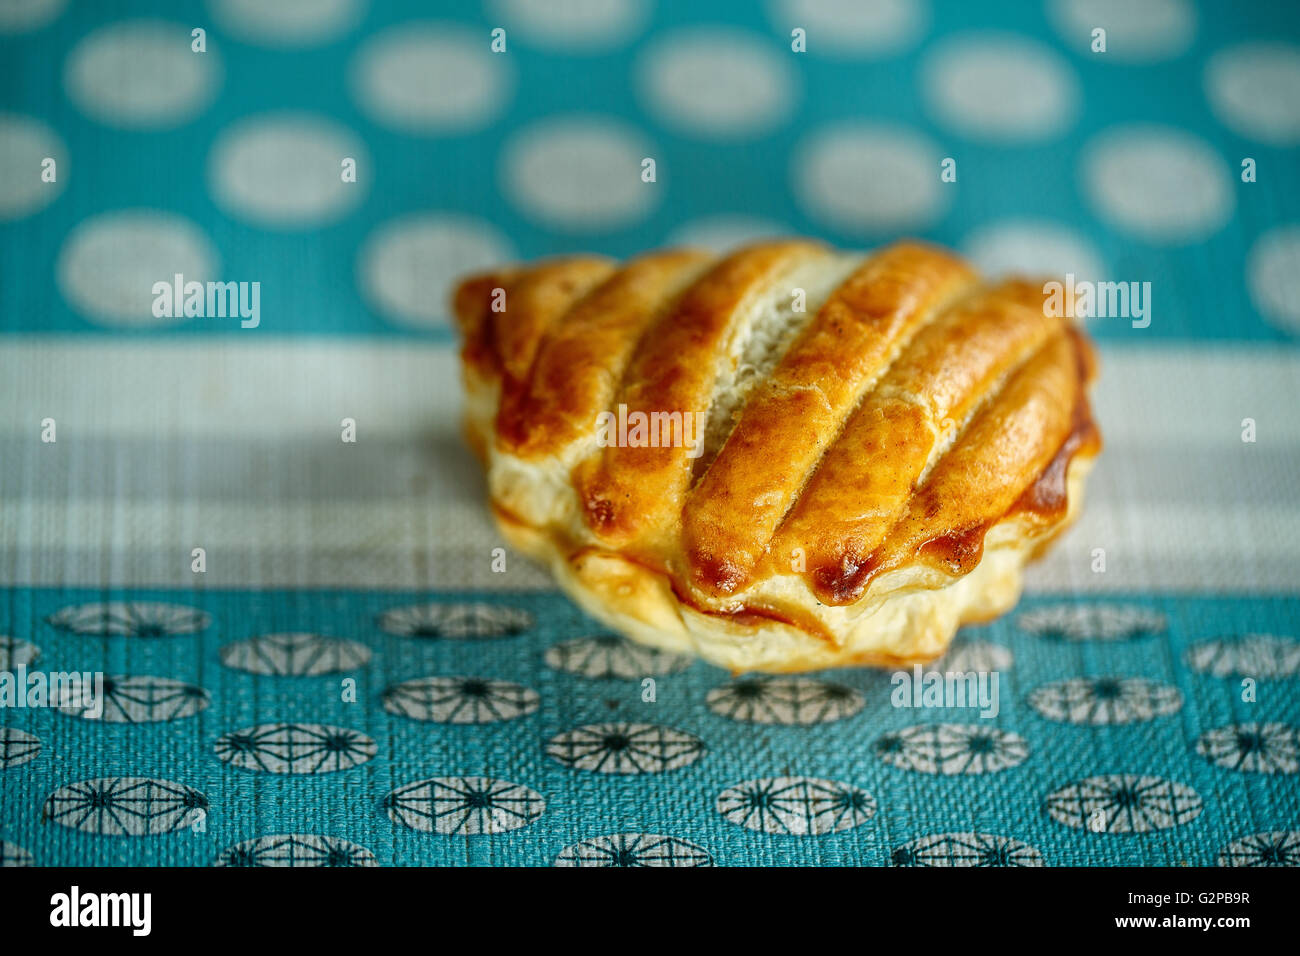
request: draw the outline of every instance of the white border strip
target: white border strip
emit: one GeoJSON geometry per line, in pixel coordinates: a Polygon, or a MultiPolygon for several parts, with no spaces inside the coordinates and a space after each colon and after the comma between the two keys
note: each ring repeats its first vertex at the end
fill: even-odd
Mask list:
{"type": "MultiPolygon", "coordinates": [[[[491,570],[492,549],[504,546],[484,511],[481,478],[459,435],[460,388],[454,351],[445,346],[353,339],[250,338],[121,342],[49,338],[0,340],[0,583],[17,585],[529,589],[550,587],[546,577],[520,558],[509,558],[504,575],[491,570]],[[208,571],[200,577],[189,570],[193,547],[205,547],[208,571]],[[340,441],[340,420],[357,420],[358,444],[340,441]],[[57,420],[58,442],[40,442],[41,420],[57,420]]],[[[1104,350],[1095,404],[1107,446],[1090,482],[1083,518],[1029,576],[1034,591],[1292,593],[1300,590],[1300,419],[1300,351],[1217,346],[1104,350]],[[1241,441],[1245,418],[1255,419],[1256,443],[1241,441]],[[1095,548],[1106,549],[1105,573],[1093,572],[1095,548]]]]}

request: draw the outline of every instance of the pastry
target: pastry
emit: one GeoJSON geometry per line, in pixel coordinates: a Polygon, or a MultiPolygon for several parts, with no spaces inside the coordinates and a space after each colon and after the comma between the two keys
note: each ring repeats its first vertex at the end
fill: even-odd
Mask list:
{"type": "Polygon", "coordinates": [[[906,240],[868,254],[846,254],[812,241],[794,239],[753,244],[724,257],[680,249],[652,252],[622,264],[591,255],[507,267],[467,278],[454,290],[454,310],[461,333],[468,438],[485,463],[491,508],[508,541],[549,567],[559,583],[589,614],[639,642],[698,655],[731,670],[784,672],[859,665],[893,667],[931,661],[943,653],[959,625],[997,617],[1017,602],[1023,566],[1069,524],[1079,510],[1084,477],[1101,446],[1085,391],[1095,374],[1094,352],[1079,329],[1044,306],[1043,284],[1020,280],[985,282],[960,258],[933,246],[906,240]]]}

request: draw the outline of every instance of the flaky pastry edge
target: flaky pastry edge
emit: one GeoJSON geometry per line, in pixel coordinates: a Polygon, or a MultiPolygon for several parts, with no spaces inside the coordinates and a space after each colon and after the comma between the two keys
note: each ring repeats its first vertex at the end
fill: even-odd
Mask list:
{"type": "Polygon", "coordinates": [[[980,562],[965,575],[951,575],[919,562],[877,576],[862,599],[847,606],[822,605],[802,575],[792,573],[754,582],[740,597],[747,606],[799,609],[811,626],[754,613],[738,615],[722,609],[706,609],[678,596],[668,575],[589,541],[574,541],[556,532],[554,509],[547,524],[534,524],[503,503],[519,504],[529,485],[537,489],[539,499],[572,491],[564,477],[497,450],[494,427],[500,386],[471,372],[466,375],[467,403],[464,428],[470,445],[484,463],[492,512],[498,528],[512,547],[548,568],[559,585],[588,615],[638,642],[673,652],[695,655],[738,674],[749,671],[787,673],[855,666],[894,668],[930,663],[943,655],[959,627],[990,621],[1014,607],[1021,596],[1025,566],[1073,523],[1082,507],[1084,484],[1097,453],[1081,448],[1070,458],[1066,473],[1066,511],[1048,524],[1026,513],[1012,513],[986,530],[980,562]]]}

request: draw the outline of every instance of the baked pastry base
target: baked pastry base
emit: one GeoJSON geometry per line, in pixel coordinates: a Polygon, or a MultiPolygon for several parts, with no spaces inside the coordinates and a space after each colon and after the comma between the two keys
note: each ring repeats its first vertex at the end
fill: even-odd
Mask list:
{"type": "Polygon", "coordinates": [[[617,268],[602,260],[581,257],[466,279],[453,297],[462,332],[467,436],[484,463],[492,512],[510,544],[548,567],[560,585],[590,615],[640,643],[701,657],[732,671],[796,672],[848,666],[903,667],[940,658],[960,625],[990,620],[1012,607],[1020,596],[1024,567],[1079,514],[1085,477],[1101,445],[1086,396],[1096,363],[1083,333],[1042,308],[1038,286],[1020,279],[982,285],[968,267],[941,250],[904,242],[864,258],[838,255],[799,240],[747,247],[700,272],[700,255],[669,250],[617,268]],[[699,462],[679,444],[608,448],[595,434],[596,413],[626,402],[644,410],[709,409],[699,462]],[[783,312],[781,289],[819,289],[803,323],[783,312]],[[488,300],[499,291],[512,310],[491,311],[488,300]]]}
{"type": "MultiPolygon", "coordinates": [[[[817,616],[822,634],[761,613],[708,612],[679,601],[667,576],[610,551],[585,546],[571,551],[557,547],[554,539],[493,506],[496,523],[512,547],[547,567],[567,594],[590,616],[639,642],[673,652],[697,655],[736,674],[747,672],[791,673],[851,666],[902,668],[931,662],[942,656],[959,626],[988,622],[1009,610],[1020,600],[1024,567],[1073,521],[1081,507],[1084,482],[1094,459],[1080,455],[1071,461],[1068,476],[1068,511],[1063,521],[1044,528],[1027,516],[1008,517],[987,532],[982,559],[973,571],[938,586],[934,575],[910,567],[879,578],[861,603],[846,607],[820,605],[817,616]],[[889,596],[872,600],[872,591],[889,596]]],[[[783,593],[793,603],[809,599],[795,594],[806,590],[799,577],[791,576],[761,589],[770,600],[783,593]]]]}

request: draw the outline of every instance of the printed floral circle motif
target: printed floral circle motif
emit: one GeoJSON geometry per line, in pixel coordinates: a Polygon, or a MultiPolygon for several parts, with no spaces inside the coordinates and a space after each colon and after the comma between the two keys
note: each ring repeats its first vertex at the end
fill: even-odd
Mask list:
{"type": "Polygon", "coordinates": [[[215,47],[198,56],[191,49],[190,27],[180,23],[142,19],[113,21],[84,36],[69,53],[64,63],[64,86],[70,100],[87,116],[113,127],[136,130],[173,128],[194,118],[215,99],[223,72],[220,57],[215,47]]]}
{"type": "Polygon", "coordinates": [[[655,648],[643,646],[616,635],[600,635],[575,639],[554,644],[546,650],[544,657],[546,665],[555,670],[595,679],[617,679],[638,680],[647,676],[677,673],[689,668],[693,662],[691,658],[655,648]]]}
{"type": "Polygon", "coordinates": [[[701,739],[690,733],[645,723],[612,722],[584,726],[557,735],[545,744],[547,755],[572,768],[600,773],[621,774],[656,773],[683,767],[695,762],[704,754],[706,747],[701,739]]]}
{"type": "Polygon", "coordinates": [[[383,695],[383,707],[388,712],[417,720],[461,724],[484,724],[505,721],[529,715],[537,710],[540,698],[536,692],[519,684],[476,677],[432,676],[398,683],[386,689],[383,695]]]}
{"type": "Polygon", "coordinates": [[[1043,856],[1037,848],[1009,837],[973,832],[959,832],[920,837],[894,849],[891,854],[891,862],[898,866],[927,867],[1043,867],[1043,856]]]}
{"type": "Polygon", "coordinates": [[[145,676],[104,676],[101,701],[81,698],[58,705],[59,712],[72,716],[111,723],[135,723],[168,721],[193,716],[208,708],[210,701],[210,694],[203,688],[168,678],[145,676]]]}
{"type": "Polygon", "coordinates": [[[877,808],[876,800],[866,791],[852,785],[831,780],[799,776],[749,780],[730,787],[719,793],[715,808],[728,821],[751,830],[769,834],[816,835],[845,831],[860,826],[873,816],[877,808]]]}
{"type": "Polygon", "coordinates": [[[175,327],[193,319],[189,315],[154,315],[153,285],[161,277],[182,274],[186,281],[204,282],[215,279],[219,273],[219,255],[212,241],[196,223],[172,212],[146,208],[127,208],[98,213],[82,219],[64,238],[56,266],[58,288],[69,304],[88,320],[115,328],[175,327]]]}
{"type": "Polygon", "coordinates": [[[77,782],[57,789],[47,798],[42,810],[43,818],[80,831],[104,835],[143,836],[173,832],[188,828],[205,815],[209,805],[206,796],[193,788],[167,780],[135,777],[108,777],[77,782]]]}
{"type": "Polygon", "coordinates": [[[16,728],[0,727],[0,770],[6,769],[30,762],[38,756],[41,749],[41,740],[34,735],[16,728]]]}
{"type": "Polygon", "coordinates": [[[550,229],[569,232],[602,232],[628,227],[646,218],[663,197],[660,187],[642,181],[642,160],[662,155],[640,129],[617,118],[584,114],[551,116],[516,131],[503,148],[499,164],[500,189],[522,213],[550,229]]]}
{"type": "Polygon", "coordinates": [[[644,26],[651,9],[647,0],[556,0],[543,4],[528,0],[496,0],[489,8],[507,27],[512,35],[518,34],[534,45],[571,54],[589,54],[607,52],[627,42],[644,26]]]}
{"type": "Polygon", "coordinates": [[[914,725],[899,731],[883,734],[874,744],[875,753],[886,763],[901,769],[941,775],[980,774],[1005,770],[1021,764],[1028,756],[1027,742],[1017,734],[992,728],[966,724],[914,725]]]}
{"type": "Polygon", "coordinates": [[[786,678],[745,678],[710,691],[706,697],[709,708],[715,713],[734,720],[761,724],[807,725],[831,722],[851,716],[861,710],[866,702],[860,693],[843,685],[801,677],[786,678]]]}
{"type": "Polygon", "coordinates": [[[0,635],[0,670],[12,671],[20,667],[28,667],[39,659],[41,653],[38,646],[24,639],[0,635]]]}
{"type": "Polygon", "coordinates": [[[1253,834],[1234,841],[1223,848],[1218,856],[1217,865],[1225,867],[1300,867],[1300,830],[1274,831],[1253,834]]]}
{"type": "Polygon", "coordinates": [[[217,758],[239,768],[279,774],[317,774],[349,769],[367,762],[376,754],[376,745],[373,739],[355,730],[316,723],[270,723],[227,733],[218,738],[214,747],[217,758]]]}
{"type": "Polygon", "coordinates": [[[159,602],[113,601],[91,603],[63,608],[48,618],[48,623],[59,629],[77,634],[100,635],[119,635],[147,637],[197,633],[208,627],[210,620],[208,613],[184,606],[159,602]]]}
{"type": "Polygon", "coordinates": [[[1100,281],[1107,273],[1094,246],[1073,228],[1046,218],[1015,217],[995,221],[968,234],[962,243],[962,249],[980,271],[994,278],[1028,275],[1057,277],[1062,282],[1071,273],[1079,280],[1100,281]]]}
{"type": "Polygon", "coordinates": [[[456,23],[406,21],[365,39],[350,67],[350,83],[356,104],[377,124],[416,135],[450,135],[470,133],[490,125],[507,105],[515,84],[512,57],[492,54],[486,33],[456,23]]]}
{"type": "Polygon", "coordinates": [[[1218,119],[1239,135],[1278,147],[1295,146],[1300,139],[1300,48],[1293,44],[1265,41],[1246,43],[1218,51],[1206,62],[1204,84],[1210,107],[1218,119]]]}
{"type": "Polygon", "coordinates": [[[259,227],[288,230],[313,228],[332,223],[346,215],[361,201],[371,177],[369,156],[359,136],[329,118],[301,112],[272,112],[242,118],[220,132],[209,153],[207,176],[211,195],[228,215],[259,227]],[[340,173],[343,158],[355,160],[357,175],[355,181],[345,181],[340,173]]]}
{"type": "Polygon", "coordinates": [[[1021,629],[1033,634],[1071,641],[1104,640],[1124,640],[1162,633],[1167,629],[1167,620],[1163,614],[1145,608],[1124,605],[1071,603],[1045,606],[1019,614],[1017,622],[1021,629]]]}
{"type": "Polygon", "coordinates": [[[396,789],[384,798],[381,804],[393,821],[419,831],[453,835],[472,835],[501,833],[527,826],[543,814],[546,804],[543,796],[526,786],[487,777],[467,776],[435,778],[415,782],[396,789]]]}
{"type": "Polygon", "coordinates": [[[721,255],[729,253],[739,246],[767,239],[773,239],[792,234],[794,230],[778,222],[745,214],[730,214],[724,213],[690,220],[673,229],[664,240],[664,244],[687,246],[706,249],[721,255]]]}
{"type": "Polygon", "coordinates": [[[1195,819],[1203,810],[1202,798],[1192,788],[1160,777],[1128,774],[1093,776],[1049,793],[1045,800],[1047,812],[1056,821],[1072,828],[1109,833],[1142,833],[1173,828],[1195,819]]]}
{"type": "Polygon", "coordinates": [[[982,31],[952,35],[940,41],[925,57],[922,68],[922,88],[932,113],[947,127],[973,140],[1020,143],[1039,141],[1062,135],[1072,127],[1079,110],[1079,84],[1068,64],[1049,47],[1016,34],[982,31]]]}
{"type": "Polygon", "coordinates": [[[13,868],[28,867],[33,865],[33,858],[31,853],[26,849],[11,842],[0,840],[0,868],[13,868]]]}
{"type": "Polygon", "coordinates": [[[1196,643],[1186,649],[1185,660],[1192,670],[1217,677],[1246,676],[1258,678],[1289,677],[1300,671],[1300,643],[1292,639],[1265,634],[1248,634],[1238,638],[1227,638],[1196,643]]]}
{"type": "Polygon", "coordinates": [[[45,158],[53,159],[56,168],[66,168],[68,152],[60,135],[40,119],[0,110],[0,178],[0,221],[23,218],[45,207],[61,194],[64,184],[62,179],[47,183],[42,177],[28,174],[31,170],[40,169],[45,158]]]}
{"type": "Polygon", "coordinates": [[[10,34],[34,31],[43,28],[60,15],[67,4],[67,0],[5,0],[0,6],[0,34],[10,34]]]}
{"type": "Polygon", "coordinates": [[[256,0],[209,0],[213,15],[223,29],[245,42],[263,46],[304,47],[333,40],[356,24],[365,12],[365,0],[279,0],[271,4],[256,0]]]}
{"type": "Polygon", "coordinates": [[[533,617],[525,611],[487,604],[451,604],[431,603],[397,608],[384,613],[380,620],[380,627],[388,633],[403,636],[456,639],[513,636],[533,627],[533,617]]]}
{"type": "Polygon", "coordinates": [[[484,270],[516,256],[508,239],[488,222],[459,214],[418,212],[405,214],[378,226],[367,238],[358,255],[357,272],[362,293],[374,309],[386,316],[416,328],[445,328],[449,325],[444,293],[461,275],[484,270]]]}
{"type": "Polygon", "coordinates": [[[1089,141],[1082,154],[1080,169],[1085,194],[1096,213],[1111,225],[1153,244],[1187,244],[1201,241],[1219,231],[1230,220],[1236,201],[1233,185],[1234,176],[1220,154],[1210,144],[1183,129],[1145,124],[1108,126],[1089,141]]]}
{"type": "Polygon", "coordinates": [[[309,834],[277,834],[263,836],[244,841],[223,851],[212,865],[218,867],[374,867],[378,865],[375,855],[368,849],[352,842],[334,837],[309,834]]]}
{"type": "Polygon", "coordinates": [[[1183,705],[1183,696],[1175,687],[1155,681],[1139,678],[1100,677],[1067,679],[1040,686],[1029,695],[1029,702],[1036,711],[1047,719],[1075,724],[1102,725],[1123,724],[1145,721],[1177,712],[1183,705]]]}
{"type": "Polygon", "coordinates": [[[689,134],[715,140],[749,139],[769,132],[782,123],[793,109],[799,76],[779,46],[772,45],[764,38],[738,29],[696,25],[668,33],[653,41],[640,55],[636,70],[637,89],[646,107],[661,123],[689,134]]]}
{"type": "Polygon", "coordinates": [[[907,127],[890,124],[843,122],[812,130],[796,148],[791,159],[791,175],[795,198],[808,215],[849,235],[868,235],[926,228],[946,210],[951,198],[935,174],[943,154],[928,137],[907,127]]]}
{"type": "Polygon", "coordinates": [[[772,0],[769,13],[773,24],[785,35],[796,26],[806,29],[810,55],[845,59],[880,58],[899,54],[916,43],[924,33],[931,17],[927,0],[772,0]]]}
{"type": "Polygon", "coordinates": [[[312,676],[349,671],[365,667],[371,659],[371,651],[367,646],[358,642],[296,632],[268,634],[222,646],[220,653],[221,661],[226,667],[261,675],[288,676],[312,676]]]}
{"type": "Polygon", "coordinates": [[[587,839],[567,847],[561,852],[554,863],[555,867],[712,867],[713,861],[710,853],[696,844],[671,836],[637,833],[623,833],[587,839]]]}
{"type": "Polygon", "coordinates": [[[1186,0],[1143,0],[1139,4],[1127,0],[1053,0],[1047,7],[1048,16],[1066,44],[1082,55],[1092,58],[1092,30],[1097,27],[1106,28],[1108,45],[1103,59],[1129,64],[1158,62],[1179,56],[1191,46],[1196,32],[1196,8],[1186,0]]]}
{"type": "Polygon", "coordinates": [[[1256,239],[1247,254],[1246,275],[1248,290],[1255,307],[1269,320],[1291,334],[1300,334],[1300,225],[1289,223],[1268,230],[1256,239]]]}
{"type": "Polygon", "coordinates": [[[1197,740],[1196,749],[1199,754],[1217,766],[1239,771],[1272,774],[1292,774],[1300,772],[1300,728],[1277,722],[1263,723],[1250,722],[1234,724],[1208,731],[1197,740]]]}
{"type": "Polygon", "coordinates": [[[988,673],[1008,670],[1013,666],[1014,657],[1010,649],[995,643],[984,641],[964,641],[953,646],[932,668],[945,673],[988,673]]]}

